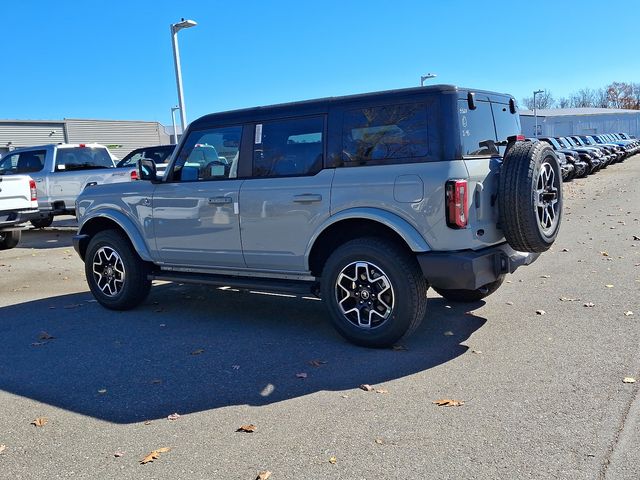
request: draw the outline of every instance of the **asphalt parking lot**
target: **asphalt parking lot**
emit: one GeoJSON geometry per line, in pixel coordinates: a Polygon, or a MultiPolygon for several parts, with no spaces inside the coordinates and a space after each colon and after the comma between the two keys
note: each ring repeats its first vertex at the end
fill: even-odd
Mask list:
{"type": "Polygon", "coordinates": [[[0,253],[0,446],[0,478],[185,478],[254,479],[260,470],[272,471],[271,479],[493,479],[497,478],[640,479],[640,158],[634,157],[592,176],[565,184],[564,224],[557,243],[532,266],[518,270],[498,292],[484,301],[469,305],[448,303],[431,291],[427,317],[420,329],[397,350],[368,350],[348,344],[331,328],[321,301],[182,285],[157,284],[143,307],[127,312],[109,312],[94,302],[84,281],[83,265],[71,246],[73,218],[56,221],[51,229],[26,231],[18,248],[0,253]],[[458,407],[440,407],[431,402],[451,398],[465,403],[458,407]],[[151,463],[139,463],[149,452],[170,447],[151,463]],[[255,425],[254,433],[235,432],[241,425],[255,425]],[[42,428],[30,423],[41,417],[48,419],[42,428]],[[360,384],[370,384],[374,391],[359,390],[360,384]],[[637,383],[623,383],[625,377],[638,379],[637,383]]]}

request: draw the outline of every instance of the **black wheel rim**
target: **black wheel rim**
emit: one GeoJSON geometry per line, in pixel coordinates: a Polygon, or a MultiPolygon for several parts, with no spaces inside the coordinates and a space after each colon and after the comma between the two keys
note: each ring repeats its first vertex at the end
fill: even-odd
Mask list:
{"type": "Polygon", "coordinates": [[[392,284],[387,274],[375,264],[367,261],[357,261],[349,264],[342,269],[336,279],[335,288],[336,301],[343,316],[347,321],[360,328],[369,329],[380,327],[388,321],[393,311],[395,304],[395,297],[392,284]]]}

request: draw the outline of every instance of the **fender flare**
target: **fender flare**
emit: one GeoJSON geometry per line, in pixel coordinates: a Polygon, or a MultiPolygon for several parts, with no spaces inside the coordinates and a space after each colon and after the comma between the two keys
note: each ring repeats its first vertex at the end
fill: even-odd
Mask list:
{"type": "Polygon", "coordinates": [[[78,235],[86,234],[86,227],[94,221],[98,219],[106,219],[110,220],[118,225],[128,237],[140,258],[145,261],[152,262],[153,260],[147,245],[135,224],[131,219],[121,212],[109,209],[96,212],[89,218],[83,222],[78,231],[78,235]]]}
{"type": "Polygon", "coordinates": [[[309,257],[312,249],[319,236],[329,227],[340,221],[352,219],[363,219],[375,221],[390,228],[402,238],[413,252],[419,253],[431,251],[431,248],[415,227],[398,215],[392,212],[375,208],[367,207],[356,207],[343,210],[331,216],[317,228],[307,245],[305,253],[305,264],[309,265],[309,257]]]}

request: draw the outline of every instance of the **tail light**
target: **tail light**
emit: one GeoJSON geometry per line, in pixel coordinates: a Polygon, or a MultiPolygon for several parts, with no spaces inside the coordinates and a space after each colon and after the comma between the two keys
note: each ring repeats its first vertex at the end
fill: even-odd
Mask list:
{"type": "Polygon", "coordinates": [[[466,180],[450,180],[445,183],[446,206],[446,218],[447,224],[450,228],[459,229],[466,228],[468,223],[468,185],[466,180]]]}
{"type": "Polygon", "coordinates": [[[31,202],[36,201],[37,201],[37,190],[36,183],[32,178],[29,183],[30,187],[31,202]]]}
{"type": "Polygon", "coordinates": [[[139,176],[137,170],[132,170],[130,174],[130,178],[132,181],[137,180],[139,180],[139,176]]]}

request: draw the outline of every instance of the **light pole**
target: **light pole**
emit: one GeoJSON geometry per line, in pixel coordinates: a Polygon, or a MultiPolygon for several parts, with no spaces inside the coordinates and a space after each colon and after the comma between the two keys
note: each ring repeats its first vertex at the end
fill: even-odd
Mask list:
{"type": "Polygon", "coordinates": [[[538,135],[538,129],[537,114],[537,110],[536,95],[539,94],[544,93],[544,90],[537,90],[533,92],[534,113],[534,118],[535,126],[534,135],[537,139],[538,135]]]}
{"type": "Polygon", "coordinates": [[[186,115],[185,111],[180,63],[177,34],[181,29],[193,27],[197,25],[195,21],[182,18],[180,22],[170,25],[172,41],[174,60],[178,97],[178,101],[180,112],[180,116],[182,132],[185,132],[186,122],[186,115]]]}
{"type": "Polygon", "coordinates": [[[171,107],[171,114],[173,129],[174,139],[174,143],[178,144],[177,134],[177,130],[175,118],[175,113],[174,115],[175,110],[180,110],[180,106],[173,106],[175,107],[171,107]]]}
{"type": "Polygon", "coordinates": [[[424,82],[425,80],[434,78],[438,75],[431,73],[427,73],[427,74],[420,77],[420,80],[421,86],[424,86],[424,82]]]}

